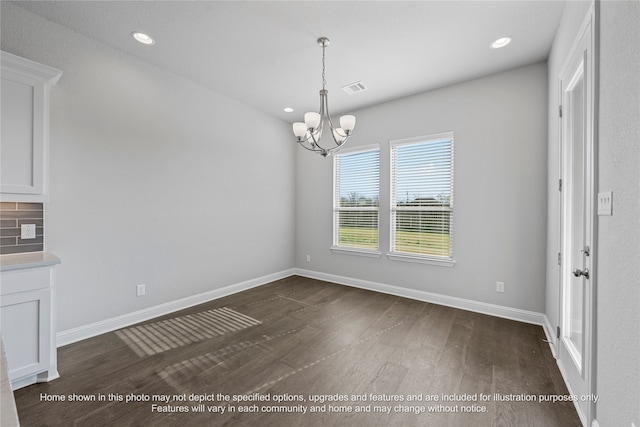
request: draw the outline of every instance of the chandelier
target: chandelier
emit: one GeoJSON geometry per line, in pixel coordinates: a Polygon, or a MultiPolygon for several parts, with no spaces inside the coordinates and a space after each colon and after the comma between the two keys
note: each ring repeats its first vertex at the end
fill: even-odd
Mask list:
{"type": "Polygon", "coordinates": [[[325,157],[340,149],[348,139],[355,126],[355,116],[351,115],[345,115],[340,118],[340,127],[335,127],[331,119],[328,107],[328,92],[325,87],[326,86],[325,71],[325,50],[329,43],[329,39],[325,37],[321,37],[317,41],[323,52],[322,57],[322,88],[319,93],[320,95],[320,109],[318,113],[314,112],[307,112],[304,116],[304,122],[299,122],[293,123],[293,132],[297,139],[297,141],[303,148],[320,154],[325,157]],[[321,145],[320,140],[326,124],[328,124],[333,142],[332,146],[321,145]]]}

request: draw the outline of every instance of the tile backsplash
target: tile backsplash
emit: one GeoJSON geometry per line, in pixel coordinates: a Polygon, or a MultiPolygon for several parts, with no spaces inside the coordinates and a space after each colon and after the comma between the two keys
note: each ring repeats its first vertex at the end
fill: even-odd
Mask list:
{"type": "Polygon", "coordinates": [[[31,252],[38,252],[44,250],[44,203],[0,202],[0,255],[31,252]],[[21,224],[36,224],[36,239],[21,239],[21,224]]]}

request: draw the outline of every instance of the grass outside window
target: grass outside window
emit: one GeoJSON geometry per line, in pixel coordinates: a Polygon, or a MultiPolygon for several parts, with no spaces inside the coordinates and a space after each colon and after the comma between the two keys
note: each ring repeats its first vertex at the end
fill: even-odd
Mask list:
{"type": "MultiPolygon", "coordinates": [[[[396,230],[396,252],[401,253],[440,256],[445,257],[449,255],[450,237],[447,233],[441,233],[400,230],[396,230]]],[[[362,248],[376,250],[379,246],[377,228],[345,227],[340,227],[339,232],[339,245],[343,247],[362,248]]]]}

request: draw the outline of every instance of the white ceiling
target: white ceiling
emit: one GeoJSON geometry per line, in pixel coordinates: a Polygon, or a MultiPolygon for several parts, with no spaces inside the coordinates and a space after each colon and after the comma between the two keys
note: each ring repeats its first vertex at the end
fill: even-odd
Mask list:
{"type": "Polygon", "coordinates": [[[305,111],[318,110],[322,51],[315,42],[319,36],[330,37],[331,44],[326,51],[326,74],[330,108],[333,115],[546,59],[564,8],[565,1],[506,1],[41,1],[21,1],[14,4],[106,44],[180,75],[288,122],[299,121],[305,111]],[[145,31],[156,40],[155,46],[144,46],[133,40],[130,34],[133,30],[145,31]],[[340,87],[357,81],[365,82],[369,90],[348,96],[340,87]],[[505,48],[496,50],[488,48],[491,41],[503,36],[512,36],[513,42],[505,48]],[[293,113],[282,112],[286,106],[296,109],[293,113]]]}

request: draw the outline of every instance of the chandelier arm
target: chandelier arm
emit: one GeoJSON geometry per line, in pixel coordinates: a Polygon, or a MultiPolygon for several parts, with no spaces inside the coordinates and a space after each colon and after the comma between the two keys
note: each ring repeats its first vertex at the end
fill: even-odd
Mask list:
{"type": "Polygon", "coordinates": [[[301,147],[309,151],[316,152],[320,152],[321,150],[313,148],[314,147],[309,147],[305,145],[304,144],[305,141],[301,141],[299,142],[298,142],[301,147]]]}
{"type": "Polygon", "coordinates": [[[324,127],[325,117],[326,111],[324,103],[325,96],[322,94],[327,92],[324,89],[320,91],[320,109],[319,107],[320,122],[318,126],[312,134],[310,133],[314,143],[320,150],[327,150],[319,144],[322,136],[324,127]],[[316,138],[317,135],[317,140],[316,138]]]}
{"type": "Polygon", "coordinates": [[[336,150],[337,146],[333,149],[325,149],[316,145],[311,145],[311,147],[306,147],[308,146],[304,145],[304,141],[298,141],[299,145],[306,150],[321,154],[324,157],[326,157],[336,150]]]}
{"type": "MultiPolygon", "coordinates": [[[[325,104],[323,109],[326,115],[326,117],[333,135],[333,132],[336,128],[333,123],[331,117],[328,106],[328,91],[325,91],[325,93],[323,99],[324,104],[325,104]]],[[[334,140],[335,142],[335,137],[334,140]]]]}
{"type": "Polygon", "coordinates": [[[308,140],[309,140],[311,145],[318,146],[319,148],[319,143],[321,135],[322,123],[321,123],[315,132],[308,132],[309,136],[308,140]],[[316,138],[317,135],[317,140],[316,138]]]}
{"type": "Polygon", "coordinates": [[[323,148],[317,145],[314,135],[308,132],[305,138],[301,140],[297,141],[301,146],[311,151],[319,151],[323,148]]]}
{"type": "Polygon", "coordinates": [[[331,136],[336,146],[335,148],[332,148],[328,151],[336,151],[345,144],[349,137],[345,132],[338,132],[339,127],[337,127],[333,124],[329,110],[328,103],[328,91],[325,91],[323,99],[325,105],[324,110],[326,113],[326,117],[330,127],[331,131],[331,136]],[[344,136],[344,140],[340,143],[337,139],[335,133],[337,133],[341,136],[344,136]]]}
{"type": "Polygon", "coordinates": [[[332,151],[337,151],[343,147],[347,142],[349,138],[350,137],[345,137],[345,139],[341,142],[336,141],[336,145],[335,147],[330,150],[332,151]]]}
{"type": "Polygon", "coordinates": [[[297,142],[301,144],[304,143],[314,144],[313,140],[310,133],[308,131],[304,138],[301,137],[301,139],[297,141],[297,142]]]}

